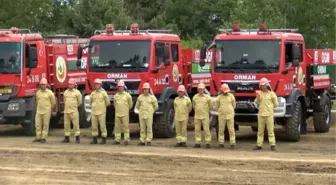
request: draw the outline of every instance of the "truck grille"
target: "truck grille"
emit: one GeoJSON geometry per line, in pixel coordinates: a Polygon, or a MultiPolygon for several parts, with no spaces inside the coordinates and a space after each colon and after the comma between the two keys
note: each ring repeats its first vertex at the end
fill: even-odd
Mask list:
{"type": "Polygon", "coordinates": [[[228,84],[231,91],[238,93],[245,93],[254,92],[259,89],[259,82],[257,81],[239,81],[235,82],[229,81],[222,81],[222,83],[226,83],[228,84]]]}
{"type": "MultiPolygon", "coordinates": [[[[139,94],[138,89],[140,82],[140,80],[131,80],[129,81],[125,80],[126,91],[133,95],[139,94]]],[[[102,87],[107,91],[116,91],[117,89],[117,82],[110,80],[112,81],[107,81],[107,80],[102,82],[102,87]]]]}

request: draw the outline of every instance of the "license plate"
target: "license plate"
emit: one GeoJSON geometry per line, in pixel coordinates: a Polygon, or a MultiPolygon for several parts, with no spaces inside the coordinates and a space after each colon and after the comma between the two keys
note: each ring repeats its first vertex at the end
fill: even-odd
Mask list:
{"type": "Polygon", "coordinates": [[[12,89],[0,89],[0,94],[8,94],[12,93],[12,89]]]}
{"type": "Polygon", "coordinates": [[[114,95],[108,95],[108,96],[111,102],[112,101],[114,100],[114,95]]]}
{"type": "Polygon", "coordinates": [[[248,107],[246,103],[236,103],[236,108],[241,109],[247,109],[248,107]]]}

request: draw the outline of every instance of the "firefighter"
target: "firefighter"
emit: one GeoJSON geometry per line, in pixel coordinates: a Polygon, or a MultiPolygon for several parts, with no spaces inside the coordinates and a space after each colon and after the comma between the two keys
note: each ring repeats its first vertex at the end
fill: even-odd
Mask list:
{"type": "Polygon", "coordinates": [[[175,117],[175,121],[176,137],[177,143],[174,147],[187,147],[186,143],[187,139],[187,125],[190,111],[192,110],[192,106],[190,98],[185,95],[186,91],[184,85],[180,85],[178,88],[177,92],[179,96],[175,98],[174,103],[175,117]]]}
{"type": "Polygon", "coordinates": [[[271,145],[271,150],[275,151],[276,149],[275,145],[274,126],[274,114],[273,109],[278,106],[277,96],[276,95],[272,90],[268,81],[265,77],[260,80],[260,93],[258,90],[257,95],[255,102],[258,106],[259,111],[258,116],[258,125],[257,142],[257,146],[254,147],[254,150],[261,150],[262,148],[263,143],[264,139],[264,131],[266,126],[266,129],[267,127],[269,144],[271,145]]]}
{"type": "Polygon", "coordinates": [[[80,92],[76,88],[76,84],[74,79],[70,78],[68,82],[69,83],[69,87],[64,93],[64,102],[65,106],[64,111],[64,131],[65,137],[63,141],[60,142],[65,143],[69,143],[70,141],[71,129],[70,127],[72,122],[74,129],[74,135],[76,138],[76,143],[80,144],[80,138],[79,117],[78,107],[82,104],[82,96],[80,92]]]}
{"type": "Polygon", "coordinates": [[[147,142],[147,146],[151,146],[151,142],[153,137],[152,127],[153,123],[153,116],[154,112],[158,109],[158,103],[156,98],[151,92],[149,83],[144,83],[142,89],[143,89],[143,93],[139,96],[136,103],[136,107],[139,111],[140,132],[140,142],[137,146],[144,146],[146,141],[147,142]]]}
{"type": "Polygon", "coordinates": [[[236,104],[235,98],[233,94],[230,93],[230,90],[228,85],[226,84],[222,84],[221,87],[221,91],[219,96],[217,96],[216,101],[216,106],[218,109],[218,136],[219,148],[224,148],[225,135],[224,134],[225,127],[227,126],[229,132],[230,140],[230,149],[234,149],[235,147],[235,138],[234,121],[234,117],[235,113],[234,111],[236,104]]]}
{"type": "Polygon", "coordinates": [[[35,119],[36,137],[33,141],[34,142],[38,142],[45,143],[46,141],[46,137],[48,136],[49,126],[50,119],[52,110],[54,108],[55,104],[55,97],[53,92],[46,87],[48,87],[48,83],[46,79],[42,78],[40,82],[40,89],[37,91],[36,96],[36,115],[35,119]]]}
{"type": "Polygon", "coordinates": [[[126,92],[125,91],[125,84],[123,81],[119,81],[117,85],[118,91],[114,97],[115,115],[115,129],[114,127],[115,135],[115,139],[114,144],[118,145],[120,144],[121,136],[121,124],[123,128],[124,138],[124,145],[128,145],[129,141],[130,141],[129,124],[129,111],[133,106],[132,98],[130,94],[126,92]]]}
{"type": "Polygon", "coordinates": [[[201,144],[201,126],[203,126],[203,129],[205,137],[206,148],[210,148],[211,137],[211,133],[209,127],[209,115],[210,109],[212,105],[212,101],[210,96],[206,94],[204,94],[205,86],[202,82],[198,86],[198,94],[195,95],[192,102],[195,113],[194,119],[195,131],[195,143],[194,148],[199,148],[201,147],[200,142],[201,144]]]}
{"type": "Polygon", "coordinates": [[[107,131],[106,128],[106,107],[110,105],[110,101],[108,96],[106,92],[102,87],[102,82],[99,78],[95,79],[94,84],[95,90],[91,93],[90,97],[90,101],[92,113],[92,133],[93,139],[91,143],[92,144],[97,144],[98,130],[98,125],[99,123],[102,139],[101,144],[106,144],[107,131]]]}

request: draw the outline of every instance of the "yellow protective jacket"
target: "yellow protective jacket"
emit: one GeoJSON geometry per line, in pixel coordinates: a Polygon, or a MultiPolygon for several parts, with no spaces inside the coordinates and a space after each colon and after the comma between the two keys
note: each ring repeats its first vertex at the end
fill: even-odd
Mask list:
{"type": "Polygon", "coordinates": [[[226,119],[230,119],[234,118],[235,112],[234,110],[236,106],[236,101],[234,96],[232,93],[228,93],[226,94],[220,94],[216,99],[216,106],[218,110],[218,115],[219,117],[223,117],[226,119]]]}
{"type": "Polygon", "coordinates": [[[210,109],[212,108],[212,101],[210,96],[206,94],[201,94],[203,95],[197,94],[193,97],[193,102],[192,102],[195,113],[195,119],[202,119],[209,118],[210,109]]]}
{"type": "Polygon", "coordinates": [[[82,104],[82,96],[79,90],[75,89],[69,90],[71,89],[67,89],[64,93],[64,102],[65,104],[64,113],[71,113],[76,112],[78,111],[78,107],[82,104]]]}
{"type": "Polygon", "coordinates": [[[108,96],[105,90],[103,89],[99,89],[101,90],[96,91],[98,90],[93,91],[90,96],[90,101],[92,113],[92,115],[101,115],[105,113],[106,113],[106,107],[110,105],[110,101],[108,96]]]}
{"type": "Polygon", "coordinates": [[[190,98],[186,96],[182,96],[184,97],[176,97],[174,100],[175,119],[177,121],[181,121],[188,120],[190,111],[192,110],[192,106],[190,98]]]}
{"type": "Polygon", "coordinates": [[[129,114],[129,110],[133,107],[133,103],[132,98],[130,94],[124,91],[125,92],[119,92],[115,94],[114,99],[115,112],[115,116],[119,117],[128,116],[129,114]]]}
{"type": "Polygon", "coordinates": [[[37,91],[36,96],[36,101],[37,107],[36,112],[37,114],[41,114],[50,113],[54,107],[55,105],[55,98],[54,93],[50,90],[49,89],[43,90],[41,89],[37,91]]]}
{"type": "Polygon", "coordinates": [[[272,91],[269,90],[266,92],[261,91],[259,97],[257,95],[257,99],[256,97],[255,102],[258,106],[259,111],[258,116],[273,116],[274,114],[274,107],[275,109],[278,105],[278,102],[276,94],[272,91]]]}
{"type": "Polygon", "coordinates": [[[147,119],[153,116],[154,112],[158,109],[158,104],[157,100],[155,96],[150,94],[146,95],[142,94],[138,97],[136,104],[136,107],[139,111],[139,117],[142,119],[147,119]]]}

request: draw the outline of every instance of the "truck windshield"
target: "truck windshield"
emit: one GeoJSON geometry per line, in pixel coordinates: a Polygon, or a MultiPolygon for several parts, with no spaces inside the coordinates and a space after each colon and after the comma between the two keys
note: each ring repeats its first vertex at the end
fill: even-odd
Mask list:
{"type": "Polygon", "coordinates": [[[233,72],[252,73],[273,73],[278,71],[280,64],[280,56],[281,40],[222,40],[220,41],[216,41],[217,45],[217,52],[221,52],[220,57],[216,59],[215,67],[215,71],[218,72],[229,73],[233,72]]]}
{"type": "Polygon", "coordinates": [[[92,41],[90,44],[90,71],[95,72],[143,72],[148,71],[149,62],[150,58],[150,41],[136,41],[92,41]]]}
{"type": "Polygon", "coordinates": [[[0,74],[16,74],[20,73],[21,65],[21,43],[15,42],[0,42],[0,74]]]}

